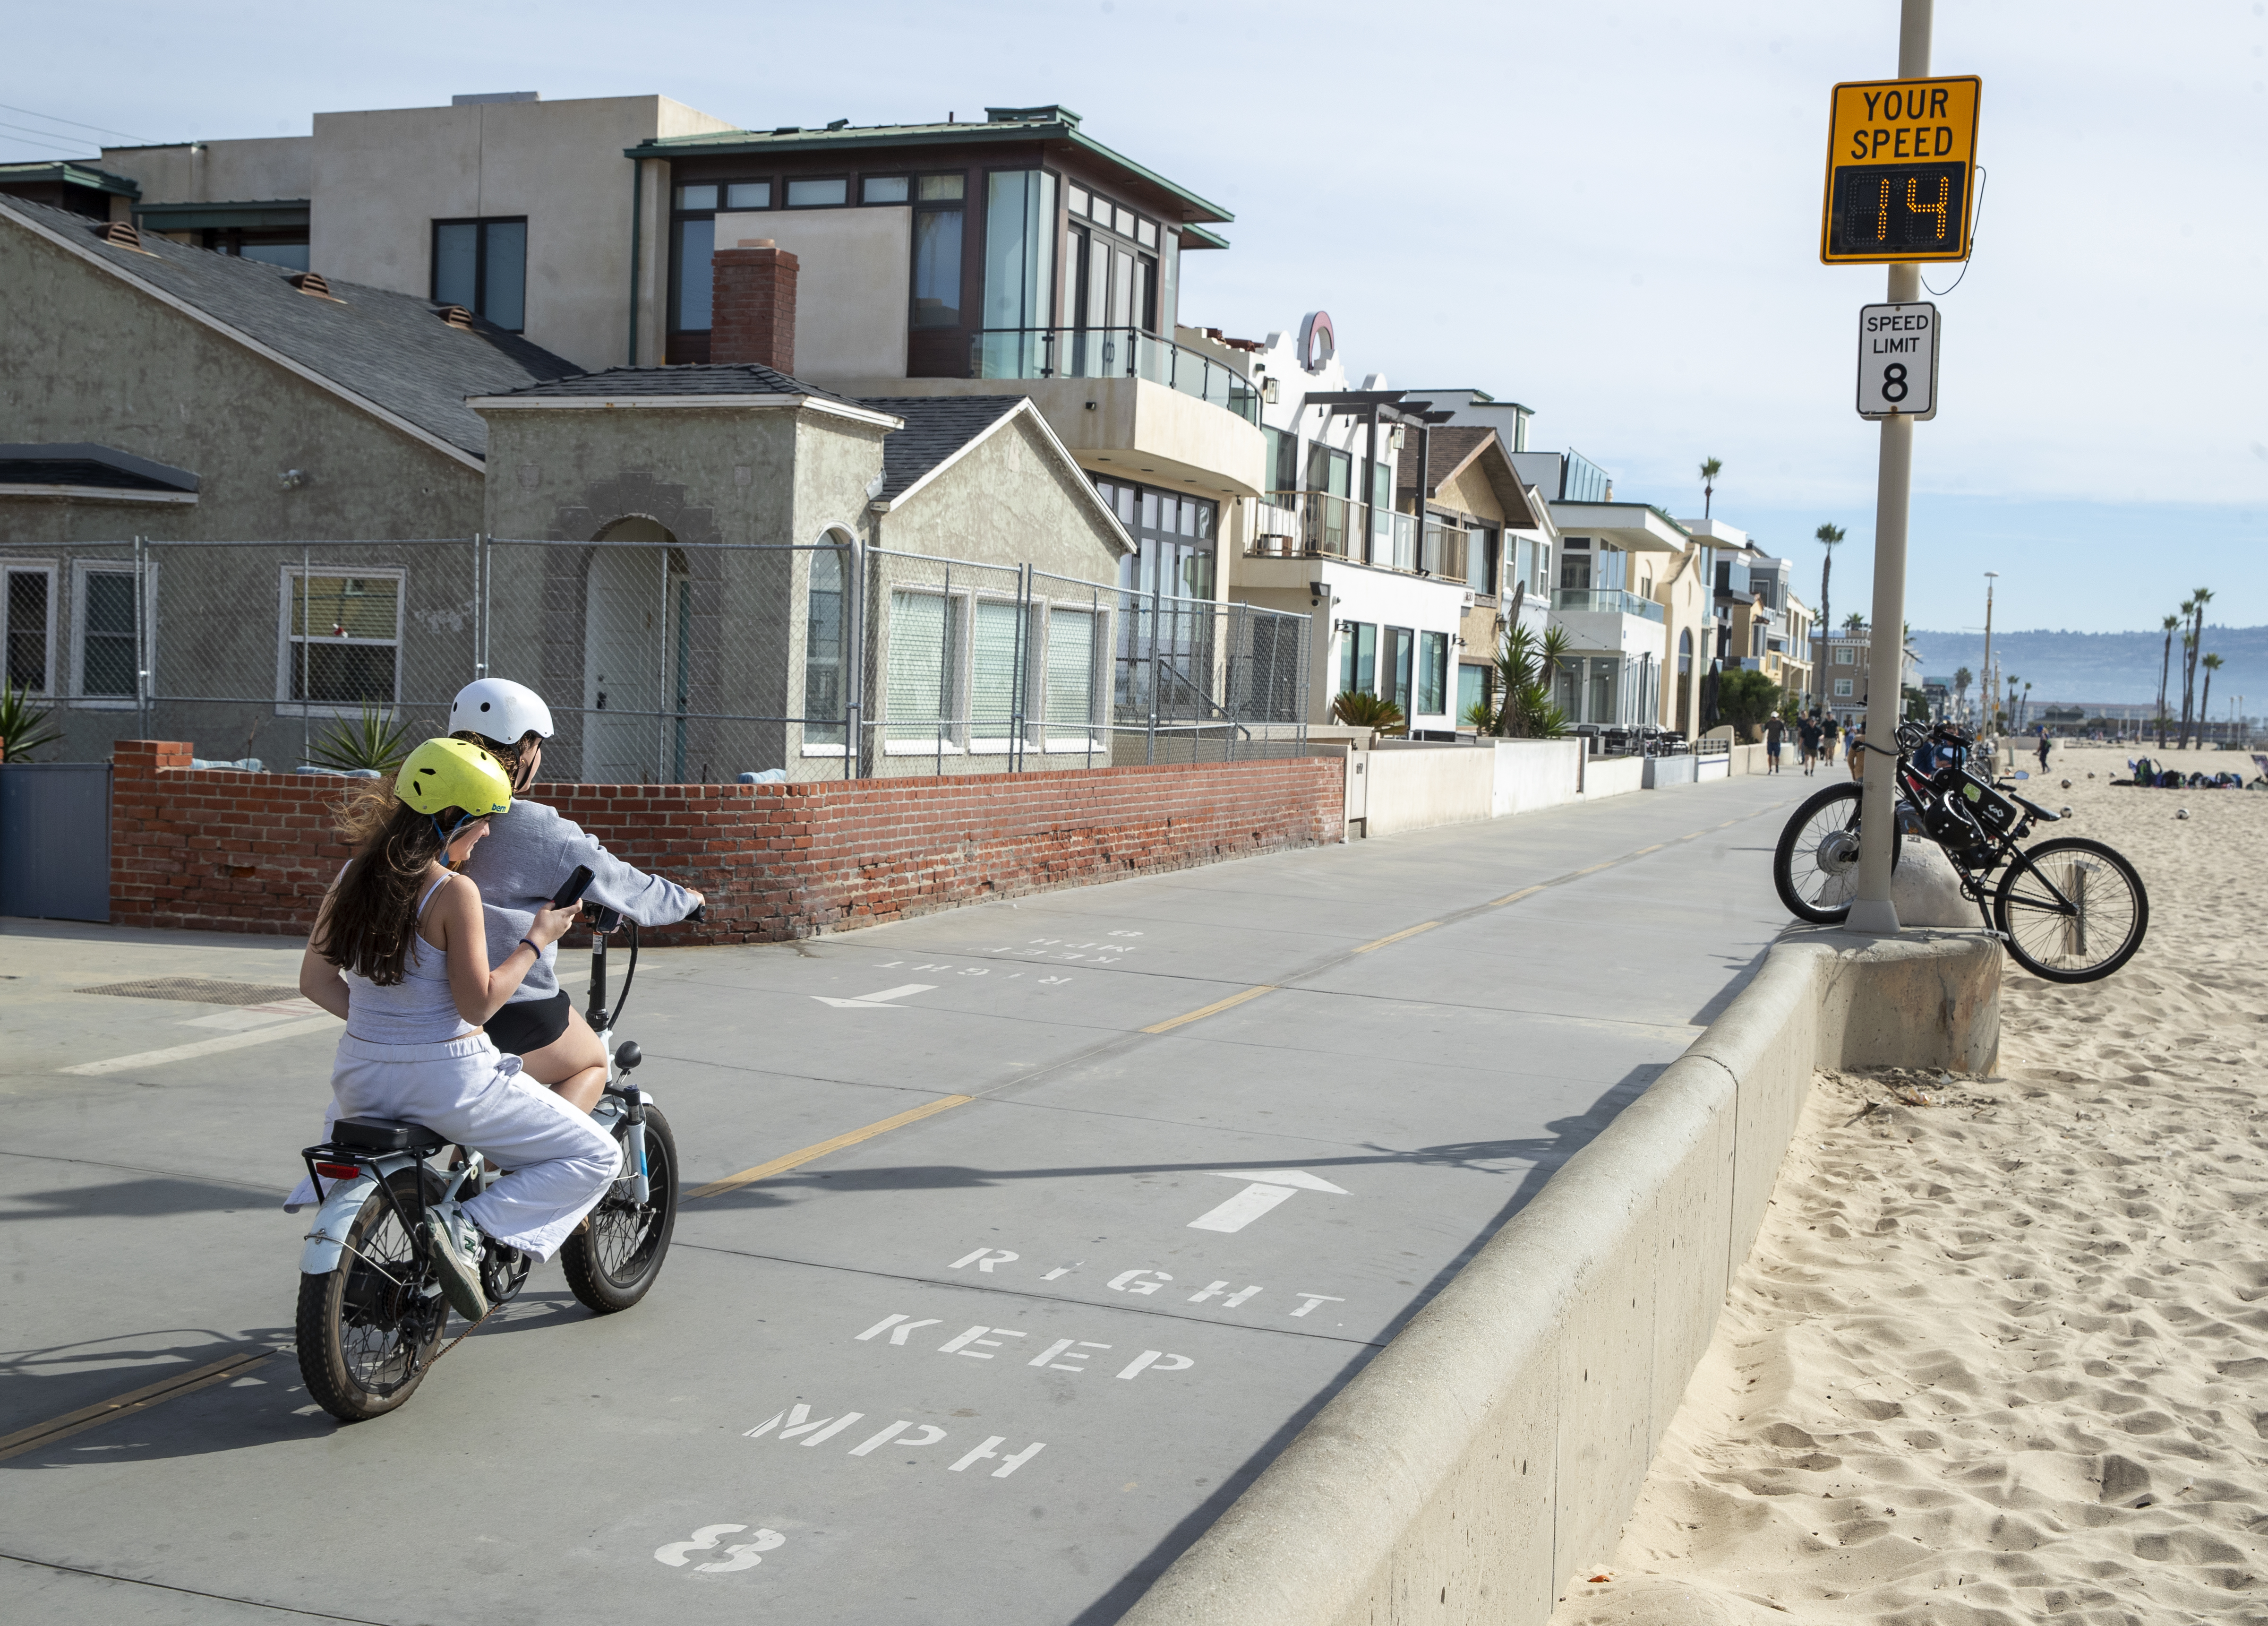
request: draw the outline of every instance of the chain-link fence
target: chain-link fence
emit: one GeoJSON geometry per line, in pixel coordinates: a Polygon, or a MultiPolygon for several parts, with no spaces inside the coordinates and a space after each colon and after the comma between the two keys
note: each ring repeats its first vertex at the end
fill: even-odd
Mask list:
{"type": "Polygon", "coordinates": [[[128,543],[2,548],[8,681],[49,700],[63,738],[48,758],[99,760],[119,737],[186,738],[207,761],[260,760],[269,769],[351,763],[392,729],[410,743],[442,731],[456,689],[482,674],[515,677],[544,693],[556,719],[541,777],[589,782],[714,782],[755,772],[794,780],[1236,759],[1304,751],[1309,617],[1242,605],[1149,595],[1037,570],[869,549],[843,538],[801,547],[684,543],[636,520],[596,543],[468,538],[379,543],[128,543]]]}

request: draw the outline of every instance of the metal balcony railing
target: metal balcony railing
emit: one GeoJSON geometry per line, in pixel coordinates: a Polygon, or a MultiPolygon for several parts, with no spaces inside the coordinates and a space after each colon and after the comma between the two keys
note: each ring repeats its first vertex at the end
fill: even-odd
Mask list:
{"type": "Polygon", "coordinates": [[[1418,515],[1375,507],[1371,513],[1369,546],[1364,547],[1364,505],[1355,499],[1322,491],[1290,490],[1265,492],[1255,504],[1245,551],[1249,557],[1289,556],[1336,558],[1406,573],[1444,578],[1469,586],[1470,533],[1437,516],[1426,516],[1421,528],[1418,515]]]}
{"type": "Polygon", "coordinates": [[[1139,378],[1167,387],[1224,409],[1257,428],[1260,421],[1260,393],[1250,379],[1218,358],[1134,329],[1017,328],[982,329],[971,338],[970,377],[978,379],[1139,378]]]}
{"type": "Polygon", "coordinates": [[[1552,597],[1555,610],[1592,613],[1609,613],[1638,616],[1660,624],[1665,619],[1663,607],[1649,599],[1622,589],[1560,589],[1552,597]]]}

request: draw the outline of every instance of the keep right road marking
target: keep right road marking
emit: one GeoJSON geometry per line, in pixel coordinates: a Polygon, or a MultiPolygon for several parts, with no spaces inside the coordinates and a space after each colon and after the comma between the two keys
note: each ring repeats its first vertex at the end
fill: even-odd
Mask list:
{"type": "Polygon", "coordinates": [[[1344,1188],[1300,1170],[1278,1171],[1208,1171],[1223,1178],[1248,1179],[1256,1182],[1189,1223],[1187,1227],[1224,1232],[1236,1232],[1304,1189],[1347,1195],[1344,1188]]]}

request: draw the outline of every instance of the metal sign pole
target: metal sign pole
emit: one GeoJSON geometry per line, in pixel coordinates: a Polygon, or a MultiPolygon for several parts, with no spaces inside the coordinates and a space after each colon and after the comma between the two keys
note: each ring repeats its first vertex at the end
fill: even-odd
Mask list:
{"type": "MultiPolygon", "coordinates": [[[[1914,416],[1897,412],[1883,418],[1881,432],[1866,736],[1867,763],[1863,779],[1859,891],[1847,920],[1852,930],[1893,935],[1901,928],[1890,892],[1896,796],[1896,734],[1903,712],[1904,612],[1914,416]]],[[[1902,0],[1898,71],[1900,78],[1921,78],[1928,74],[1933,0],[1902,0]]],[[[1889,265],[1887,300],[1896,306],[1914,303],[1921,292],[1918,263],[1901,262],[1889,265]]]]}

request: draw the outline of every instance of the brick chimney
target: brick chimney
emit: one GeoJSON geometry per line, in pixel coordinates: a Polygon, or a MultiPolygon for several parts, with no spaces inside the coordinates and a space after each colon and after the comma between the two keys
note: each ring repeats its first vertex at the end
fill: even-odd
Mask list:
{"type": "Polygon", "coordinates": [[[788,374],[793,373],[797,286],[799,261],[793,254],[778,248],[773,240],[744,240],[735,248],[717,249],[712,256],[713,298],[710,360],[713,364],[756,362],[788,374]]]}

